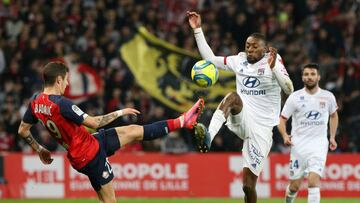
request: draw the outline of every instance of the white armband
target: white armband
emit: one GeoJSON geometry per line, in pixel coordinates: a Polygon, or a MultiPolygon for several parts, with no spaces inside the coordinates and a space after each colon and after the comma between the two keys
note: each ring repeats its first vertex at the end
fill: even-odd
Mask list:
{"type": "Polygon", "coordinates": [[[123,114],[123,110],[117,110],[116,112],[118,117],[121,117],[123,114]]]}
{"type": "Polygon", "coordinates": [[[281,88],[284,92],[284,93],[288,95],[291,94],[294,90],[292,82],[289,77],[283,74],[279,66],[275,66],[272,70],[281,88]]]}

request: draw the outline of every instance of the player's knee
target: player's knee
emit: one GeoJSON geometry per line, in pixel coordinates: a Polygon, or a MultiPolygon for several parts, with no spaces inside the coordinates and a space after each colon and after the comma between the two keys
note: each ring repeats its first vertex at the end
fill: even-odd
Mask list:
{"type": "Polygon", "coordinates": [[[321,179],[320,175],[317,174],[313,172],[310,172],[309,176],[308,177],[308,187],[319,187],[320,185],[320,179],[321,179]]]}
{"type": "Polygon", "coordinates": [[[124,126],[116,128],[117,134],[120,136],[126,137],[130,140],[135,141],[140,141],[142,139],[143,135],[143,128],[141,126],[137,125],[127,125],[129,126],[124,126]]]}
{"type": "Polygon", "coordinates": [[[320,186],[320,183],[315,181],[308,181],[308,186],[309,188],[318,187],[320,186]]]}
{"type": "Polygon", "coordinates": [[[300,187],[300,185],[298,184],[290,184],[289,189],[291,192],[295,192],[294,193],[299,191],[300,187]]]}
{"type": "Polygon", "coordinates": [[[225,112],[225,111],[230,110],[231,113],[233,114],[237,114],[241,112],[243,106],[242,101],[239,95],[235,92],[230,92],[232,93],[228,93],[221,104],[220,104],[219,108],[225,112]]]}
{"type": "Polygon", "coordinates": [[[242,109],[243,106],[242,101],[240,97],[236,92],[232,92],[230,96],[232,105],[231,106],[231,111],[230,109],[231,114],[235,115],[236,114],[240,113],[242,109]]]}
{"type": "Polygon", "coordinates": [[[136,125],[129,125],[128,128],[129,126],[128,132],[129,130],[129,137],[130,135],[132,139],[136,141],[138,141],[142,140],[143,134],[143,130],[142,126],[136,125]]]}
{"type": "Polygon", "coordinates": [[[243,185],[243,187],[242,188],[245,194],[250,194],[254,192],[255,191],[255,187],[254,187],[250,185],[243,185]]]}

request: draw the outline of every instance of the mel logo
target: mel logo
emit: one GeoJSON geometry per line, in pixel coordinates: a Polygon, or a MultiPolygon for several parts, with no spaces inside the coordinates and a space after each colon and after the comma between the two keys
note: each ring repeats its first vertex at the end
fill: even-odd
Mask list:
{"type": "Polygon", "coordinates": [[[31,156],[23,156],[22,163],[23,171],[28,174],[26,180],[24,184],[24,194],[25,198],[63,198],[65,194],[64,183],[64,161],[62,156],[53,156],[54,160],[52,164],[44,166],[41,162],[38,156],[29,155],[31,156]]]}

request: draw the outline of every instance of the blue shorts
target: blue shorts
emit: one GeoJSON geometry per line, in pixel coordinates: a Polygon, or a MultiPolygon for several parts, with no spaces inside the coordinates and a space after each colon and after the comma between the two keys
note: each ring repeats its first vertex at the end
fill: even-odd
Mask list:
{"type": "Polygon", "coordinates": [[[114,177],[112,169],[107,157],[112,155],[120,148],[120,144],[115,128],[109,129],[101,129],[96,133],[93,134],[97,139],[99,143],[99,150],[95,157],[89,162],[86,166],[79,170],[80,173],[87,175],[91,183],[91,184],[95,191],[99,191],[102,185],[109,183],[114,177]]]}

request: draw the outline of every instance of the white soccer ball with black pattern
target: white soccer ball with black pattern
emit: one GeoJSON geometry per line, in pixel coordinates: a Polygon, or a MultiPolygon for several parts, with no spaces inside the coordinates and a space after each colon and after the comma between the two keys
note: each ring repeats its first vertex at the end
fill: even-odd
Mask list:
{"type": "Polygon", "coordinates": [[[203,60],[196,62],[195,64],[192,68],[191,75],[192,80],[199,86],[202,87],[209,87],[215,84],[218,79],[218,70],[216,66],[214,64],[209,61],[203,60]]]}

